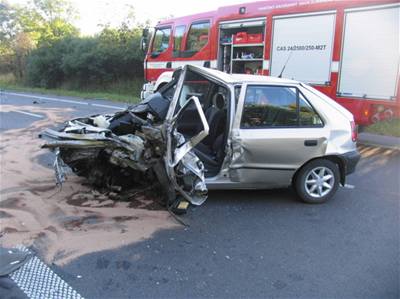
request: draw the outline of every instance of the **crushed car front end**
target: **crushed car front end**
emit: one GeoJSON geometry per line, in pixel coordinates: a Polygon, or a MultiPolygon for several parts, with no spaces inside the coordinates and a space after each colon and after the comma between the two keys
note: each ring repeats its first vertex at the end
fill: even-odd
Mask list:
{"type": "Polygon", "coordinates": [[[65,170],[67,165],[76,175],[86,177],[90,184],[98,188],[105,188],[116,191],[143,190],[150,188],[158,189],[168,207],[175,207],[182,206],[181,201],[187,201],[194,205],[201,205],[207,199],[207,190],[204,177],[204,165],[192,151],[188,150],[172,165],[167,159],[175,154],[168,152],[168,142],[176,147],[185,143],[185,139],[166,119],[171,100],[158,92],[140,103],[125,110],[112,114],[98,115],[70,120],[59,130],[47,129],[40,136],[47,140],[43,147],[53,150],[56,154],[54,165],[57,183],[62,184],[65,179],[65,170]]]}

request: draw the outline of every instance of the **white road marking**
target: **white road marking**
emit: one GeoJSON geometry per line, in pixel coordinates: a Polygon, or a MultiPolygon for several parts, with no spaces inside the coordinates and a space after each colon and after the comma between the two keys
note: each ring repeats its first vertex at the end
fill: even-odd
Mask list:
{"type": "Polygon", "coordinates": [[[355,186],[350,184],[345,184],[345,186],[344,187],[348,189],[355,189],[355,186]]]}
{"type": "Polygon", "coordinates": [[[29,98],[46,100],[49,101],[59,102],[72,104],[88,106],[93,106],[97,107],[114,109],[119,110],[124,109],[123,107],[110,105],[103,104],[89,103],[81,101],[70,100],[64,99],[54,98],[43,96],[39,96],[23,94],[8,92],[3,92],[3,94],[17,96],[29,98]]]}
{"type": "Polygon", "coordinates": [[[106,108],[117,109],[119,110],[124,109],[123,107],[111,106],[112,105],[100,104],[88,104],[90,105],[98,107],[106,108]]]}
{"type": "Polygon", "coordinates": [[[44,116],[37,114],[32,113],[18,110],[13,110],[15,111],[11,111],[14,112],[19,113],[31,116],[38,118],[43,118],[44,116]]]}
{"type": "MultiPolygon", "coordinates": [[[[83,299],[83,297],[68,284],[63,280],[36,256],[32,256],[29,261],[24,264],[21,268],[10,274],[10,277],[27,296],[29,299],[44,299],[42,298],[51,299],[83,299]]],[[[18,246],[18,248],[24,251],[30,251],[23,246],[18,246]]]]}

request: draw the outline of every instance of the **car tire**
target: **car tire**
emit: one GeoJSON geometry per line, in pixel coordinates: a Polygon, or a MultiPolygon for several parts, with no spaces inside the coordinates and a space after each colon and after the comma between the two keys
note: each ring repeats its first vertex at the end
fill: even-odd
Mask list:
{"type": "Polygon", "coordinates": [[[310,162],[303,166],[297,175],[294,184],[296,192],[302,201],[306,203],[317,204],[323,203],[330,199],[336,192],[339,186],[340,178],[340,174],[338,165],[331,161],[324,159],[318,159],[310,162]]]}

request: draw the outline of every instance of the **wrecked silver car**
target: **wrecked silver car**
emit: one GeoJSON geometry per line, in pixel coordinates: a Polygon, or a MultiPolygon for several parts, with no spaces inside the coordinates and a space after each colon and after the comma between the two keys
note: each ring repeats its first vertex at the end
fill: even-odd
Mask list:
{"type": "Polygon", "coordinates": [[[189,202],[195,205],[203,204],[207,196],[207,188],[220,189],[263,189],[293,186],[296,192],[303,201],[310,203],[321,203],[333,196],[339,185],[345,185],[346,175],[353,172],[360,157],[356,149],[356,135],[353,115],[334,101],[308,85],[296,81],[270,77],[249,75],[232,75],[205,68],[187,65],[176,73],[170,83],[140,103],[123,111],[110,115],[100,115],[72,120],[60,131],[46,130],[43,135],[51,139],[43,146],[55,150],[57,154],[55,165],[57,179],[60,184],[64,180],[63,163],[67,164],[76,174],[87,177],[92,184],[122,189],[159,184],[168,204],[177,206],[189,202]]]}

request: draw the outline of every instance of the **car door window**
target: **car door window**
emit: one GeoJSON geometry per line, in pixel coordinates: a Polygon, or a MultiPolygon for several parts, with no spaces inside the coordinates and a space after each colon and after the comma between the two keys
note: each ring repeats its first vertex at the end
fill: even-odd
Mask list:
{"type": "Polygon", "coordinates": [[[299,92],[296,88],[292,87],[276,86],[248,86],[245,97],[244,106],[241,123],[241,128],[261,128],[284,127],[315,126],[321,126],[323,123],[312,107],[299,92]]]}
{"type": "Polygon", "coordinates": [[[152,47],[152,52],[158,53],[159,54],[167,50],[169,46],[170,37],[171,33],[171,28],[169,27],[165,27],[167,28],[160,28],[156,29],[156,31],[152,47]]]}

